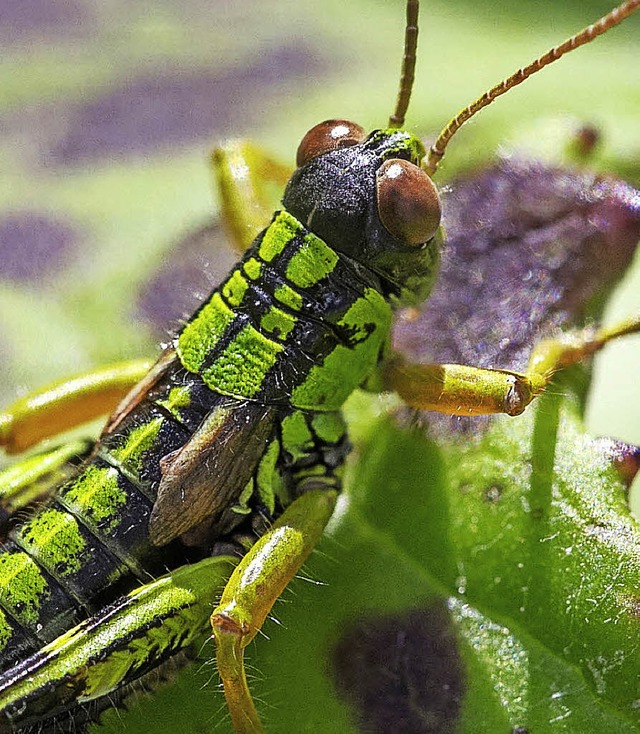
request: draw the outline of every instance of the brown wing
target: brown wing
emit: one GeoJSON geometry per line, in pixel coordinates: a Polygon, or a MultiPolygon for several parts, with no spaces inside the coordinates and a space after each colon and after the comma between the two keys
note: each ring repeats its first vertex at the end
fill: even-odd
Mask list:
{"type": "Polygon", "coordinates": [[[215,408],[183,448],[165,458],[162,465],[162,478],[150,522],[150,538],[153,545],[162,546],[206,521],[212,522],[237,502],[242,491],[251,477],[270,439],[276,417],[276,410],[271,407],[245,402],[215,408]]]}
{"type": "Polygon", "coordinates": [[[144,400],[152,389],[163,379],[168,371],[172,369],[177,362],[178,358],[173,348],[166,348],[145,376],[124,398],[117,407],[110,417],[102,432],[102,437],[116,431],[122,420],[144,400]]]}

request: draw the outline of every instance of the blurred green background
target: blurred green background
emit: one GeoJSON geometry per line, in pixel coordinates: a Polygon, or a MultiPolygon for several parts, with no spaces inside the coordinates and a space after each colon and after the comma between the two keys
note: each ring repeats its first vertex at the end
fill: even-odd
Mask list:
{"type": "MultiPolygon", "coordinates": [[[[317,120],[344,115],[370,128],[384,124],[395,99],[404,19],[404,1],[324,2],[273,0],[128,2],[84,0],[1,0],[0,13],[0,363],[3,372],[0,399],[6,403],[20,390],[98,363],[153,352],[154,344],[173,329],[194,303],[193,292],[204,292],[231,257],[192,243],[171,260],[176,242],[214,220],[217,207],[207,167],[208,151],[228,136],[250,136],[285,161],[292,161],[299,138],[317,120]],[[189,257],[194,260],[195,285],[183,270],[189,257]],[[171,267],[183,266],[172,282],[171,267]]],[[[441,179],[520,140],[553,155],[559,148],[557,116],[569,116],[596,124],[603,132],[602,165],[631,179],[637,174],[640,151],[637,123],[640,106],[640,75],[637,64],[638,21],[634,19],[508,95],[473,122],[452,147],[441,179]]],[[[519,66],[609,9],[608,2],[458,2],[423,3],[419,60],[408,127],[421,134],[432,134],[464,104],[519,66]]],[[[640,442],[640,427],[628,405],[640,405],[632,345],[612,349],[597,381],[608,395],[597,398],[591,414],[593,429],[640,442]]],[[[619,314],[638,308],[638,277],[614,309],[619,314]]],[[[214,247],[226,244],[214,231],[214,247]]]]}

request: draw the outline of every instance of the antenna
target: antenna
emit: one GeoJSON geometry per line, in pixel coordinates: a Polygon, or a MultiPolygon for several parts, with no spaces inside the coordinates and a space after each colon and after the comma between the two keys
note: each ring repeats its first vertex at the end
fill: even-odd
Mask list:
{"type": "Polygon", "coordinates": [[[418,29],[419,0],[407,0],[406,13],[405,38],[404,52],[401,69],[400,85],[394,113],[389,117],[389,128],[399,128],[403,126],[413,86],[415,71],[418,29]]]}
{"type": "Polygon", "coordinates": [[[526,66],[496,85],[457,114],[442,131],[428,152],[422,166],[429,176],[433,176],[449,142],[459,128],[479,111],[490,104],[498,97],[521,83],[529,77],[560,58],[565,54],[593,40],[598,36],[620,23],[640,7],[640,0],[629,0],[621,4],[599,20],[547,52],[526,66]]]}

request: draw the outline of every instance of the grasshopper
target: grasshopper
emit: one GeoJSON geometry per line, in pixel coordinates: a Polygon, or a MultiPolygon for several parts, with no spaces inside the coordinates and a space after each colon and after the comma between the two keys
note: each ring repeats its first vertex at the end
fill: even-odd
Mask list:
{"type": "MultiPolygon", "coordinates": [[[[248,688],[243,661],[244,650],[259,631],[272,606],[314,548],[334,510],[349,445],[340,407],[360,385],[396,391],[410,407],[456,415],[519,414],[546,388],[557,370],[586,358],[613,339],[640,329],[636,319],[607,330],[570,335],[536,346],[526,373],[451,365],[414,365],[390,353],[388,338],[394,309],[424,302],[435,280],[442,245],[439,196],[431,178],[453,134],[477,111],[551,61],[614,26],[640,6],[637,0],[628,2],[488,92],[454,118],[427,152],[419,139],[402,129],[413,81],[417,35],[418,2],[407,2],[406,48],[398,102],[387,128],[367,134],[359,125],[338,119],[320,123],[305,136],[298,149],[297,167],[285,189],[282,208],[254,240],[241,225],[235,235],[246,254],[152,365],[144,361],[110,367],[60,383],[15,403],[0,418],[0,438],[9,451],[19,452],[120,402],[79,471],[24,523],[11,523],[0,563],[0,649],[4,671],[0,680],[0,731],[19,731],[35,725],[47,730],[69,711],[76,726],[97,716],[113,695],[194,643],[210,623],[217,644],[217,662],[235,732],[260,732],[263,728],[248,688]]],[[[85,453],[78,445],[21,462],[4,505],[9,516],[33,501],[34,485],[53,471],[66,473],[69,458],[85,453]]],[[[243,225],[252,206],[234,196],[241,184],[237,171],[255,165],[261,154],[242,144],[218,152],[217,159],[229,220],[243,225]]]]}

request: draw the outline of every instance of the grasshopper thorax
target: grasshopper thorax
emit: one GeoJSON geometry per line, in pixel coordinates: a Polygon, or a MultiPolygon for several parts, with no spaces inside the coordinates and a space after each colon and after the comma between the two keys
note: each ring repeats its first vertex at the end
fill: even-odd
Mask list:
{"type": "Polygon", "coordinates": [[[286,209],[337,252],[372,270],[380,279],[383,292],[404,304],[422,300],[426,297],[437,268],[441,238],[437,236],[441,214],[438,193],[430,177],[419,168],[426,151],[420,140],[406,131],[395,129],[375,130],[367,136],[359,126],[345,121],[331,120],[319,124],[304,137],[298,152],[298,167],[288,183],[283,199],[286,209]]]}

